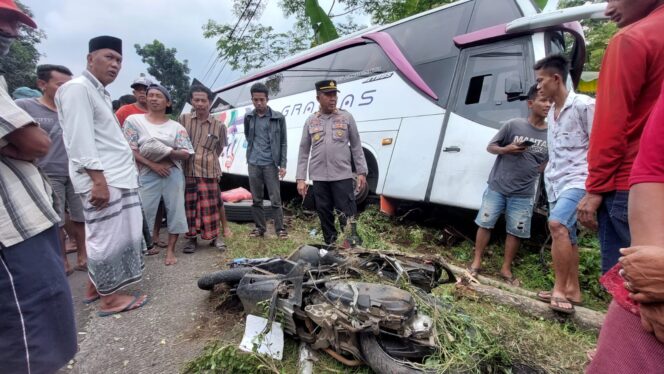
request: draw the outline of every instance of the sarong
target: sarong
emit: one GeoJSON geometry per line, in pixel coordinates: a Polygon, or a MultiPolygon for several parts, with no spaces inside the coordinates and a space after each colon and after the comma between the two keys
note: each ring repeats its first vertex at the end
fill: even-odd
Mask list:
{"type": "Polygon", "coordinates": [[[602,326],[597,346],[597,352],[586,371],[587,374],[621,373],[661,373],[664,368],[664,343],[659,342],[653,334],[647,331],[642,327],[640,317],[633,314],[622,307],[614,300],[610,305],[602,326]]]}
{"type": "Polygon", "coordinates": [[[187,220],[189,230],[186,236],[193,237],[200,233],[201,239],[208,240],[214,239],[218,236],[219,222],[220,218],[219,207],[221,203],[219,186],[217,180],[212,178],[185,177],[185,204],[187,220]]]}
{"type": "Polygon", "coordinates": [[[109,186],[110,198],[108,207],[98,210],[89,203],[90,191],[80,195],[83,203],[86,228],[86,240],[88,259],[88,274],[100,295],[107,296],[126,286],[137,282],[141,279],[144,266],[144,260],[142,254],[146,247],[142,232],[143,222],[140,199],[137,189],[120,189],[109,186]]]}

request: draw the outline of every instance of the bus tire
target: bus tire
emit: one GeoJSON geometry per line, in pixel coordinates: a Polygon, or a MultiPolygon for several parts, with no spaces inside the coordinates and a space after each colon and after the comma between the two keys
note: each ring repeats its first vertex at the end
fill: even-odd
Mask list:
{"type": "MultiPolygon", "coordinates": [[[[253,221],[252,208],[252,200],[243,200],[238,202],[225,202],[224,207],[227,220],[234,222],[249,222],[253,221]]],[[[271,208],[271,204],[269,200],[264,200],[263,203],[264,214],[266,219],[273,219],[273,213],[271,208]]]]}
{"type": "Polygon", "coordinates": [[[360,190],[356,189],[357,183],[357,174],[353,174],[353,185],[355,197],[356,205],[358,206],[362,205],[365,201],[369,193],[369,187],[368,183],[365,183],[364,187],[360,190]]]}

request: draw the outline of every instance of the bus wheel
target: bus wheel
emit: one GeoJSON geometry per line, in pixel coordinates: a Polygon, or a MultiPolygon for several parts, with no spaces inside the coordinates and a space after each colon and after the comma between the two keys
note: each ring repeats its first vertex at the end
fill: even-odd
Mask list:
{"type": "Polygon", "coordinates": [[[357,190],[357,174],[353,173],[353,186],[355,195],[356,205],[360,205],[364,203],[369,193],[369,190],[368,181],[361,190],[357,190]]]}

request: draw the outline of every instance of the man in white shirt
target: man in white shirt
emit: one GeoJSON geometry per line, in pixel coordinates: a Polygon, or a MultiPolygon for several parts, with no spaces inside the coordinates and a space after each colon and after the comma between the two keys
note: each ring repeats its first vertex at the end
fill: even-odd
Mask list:
{"type": "Polygon", "coordinates": [[[594,99],[584,95],[577,94],[567,89],[566,82],[569,70],[569,63],[563,55],[551,55],[537,62],[534,66],[538,87],[542,95],[551,99],[554,103],[548,114],[548,146],[549,160],[544,173],[545,186],[550,207],[548,223],[552,239],[552,255],[555,280],[553,290],[539,292],[537,296],[541,300],[550,303],[550,309],[569,314],[574,313],[574,305],[581,304],[581,293],[578,274],[579,258],[576,233],[577,229],[577,206],[585,193],[585,184],[588,174],[587,155],[594,111],[594,99]]]}
{"type": "Polygon", "coordinates": [[[76,191],[82,199],[86,226],[86,238],[90,284],[86,292],[85,301],[91,303],[101,298],[99,316],[106,316],[139,308],[147,302],[147,295],[134,296],[117,293],[120,289],[141,280],[144,264],[142,253],[146,247],[142,232],[142,217],[140,200],[138,196],[138,175],[132,152],[122,133],[120,126],[112,110],[112,101],[105,87],[115,80],[120,70],[122,61],[122,40],[109,36],[100,36],[90,40],[87,61],[87,70],[61,87],[57,92],[56,103],[69,159],[69,173],[76,191]]]}

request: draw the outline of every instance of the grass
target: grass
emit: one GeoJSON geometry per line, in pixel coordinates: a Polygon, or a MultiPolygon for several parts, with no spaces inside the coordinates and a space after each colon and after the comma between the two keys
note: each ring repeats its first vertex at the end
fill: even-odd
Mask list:
{"type": "MultiPolygon", "coordinates": [[[[429,359],[429,365],[452,365],[456,362],[476,362],[473,372],[508,372],[511,364],[526,366],[535,372],[560,373],[583,372],[585,352],[594,347],[597,337],[595,333],[579,330],[572,324],[555,322],[531,317],[511,308],[457,294],[453,286],[443,286],[433,291],[437,295],[463,309],[466,316],[452,319],[442,314],[435,318],[440,332],[438,338],[443,348],[440,354],[429,359]],[[481,333],[472,339],[463,333],[469,324],[481,333]],[[446,322],[456,325],[458,330],[450,330],[446,322]]],[[[363,247],[382,249],[396,249],[404,252],[441,254],[452,263],[462,266],[471,261],[472,245],[466,242],[450,247],[442,246],[443,230],[403,222],[383,216],[375,207],[370,207],[358,217],[358,231],[363,240],[363,247]]],[[[237,347],[242,336],[244,317],[239,314],[228,331],[220,332],[222,338],[208,346],[200,356],[187,364],[184,373],[292,373],[297,371],[298,347],[293,339],[287,338],[283,361],[275,361],[239,351],[237,347]]],[[[294,214],[289,230],[289,240],[280,240],[272,233],[264,239],[250,241],[247,236],[253,225],[232,225],[233,237],[226,240],[229,248],[227,258],[249,257],[287,256],[301,244],[322,242],[319,223],[316,217],[291,208],[294,214]]],[[[599,270],[599,252],[596,238],[585,234],[580,241],[581,250],[580,271],[585,303],[591,307],[602,311],[608,303],[597,281],[599,270]]],[[[551,288],[553,276],[549,267],[542,267],[539,252],[526,249],[519,253],[514,268],[515,275],[521,280],[524,288],[536,290],[551,288]]],[[[342,365],[324,353],[319,353],[314,369],[315,373],[371,373],[366,367],[352,369],[342,365]]],[[[494,244],[487,251],[484,261],[484,274],[497,274],[502,260],[502,245],[494,244]]],[[[547,250],[545,261],[550,264],[550,256],[547,250]]],[[[221,313],[228,313],[224,308],[217,306],[221,313]]]]}

